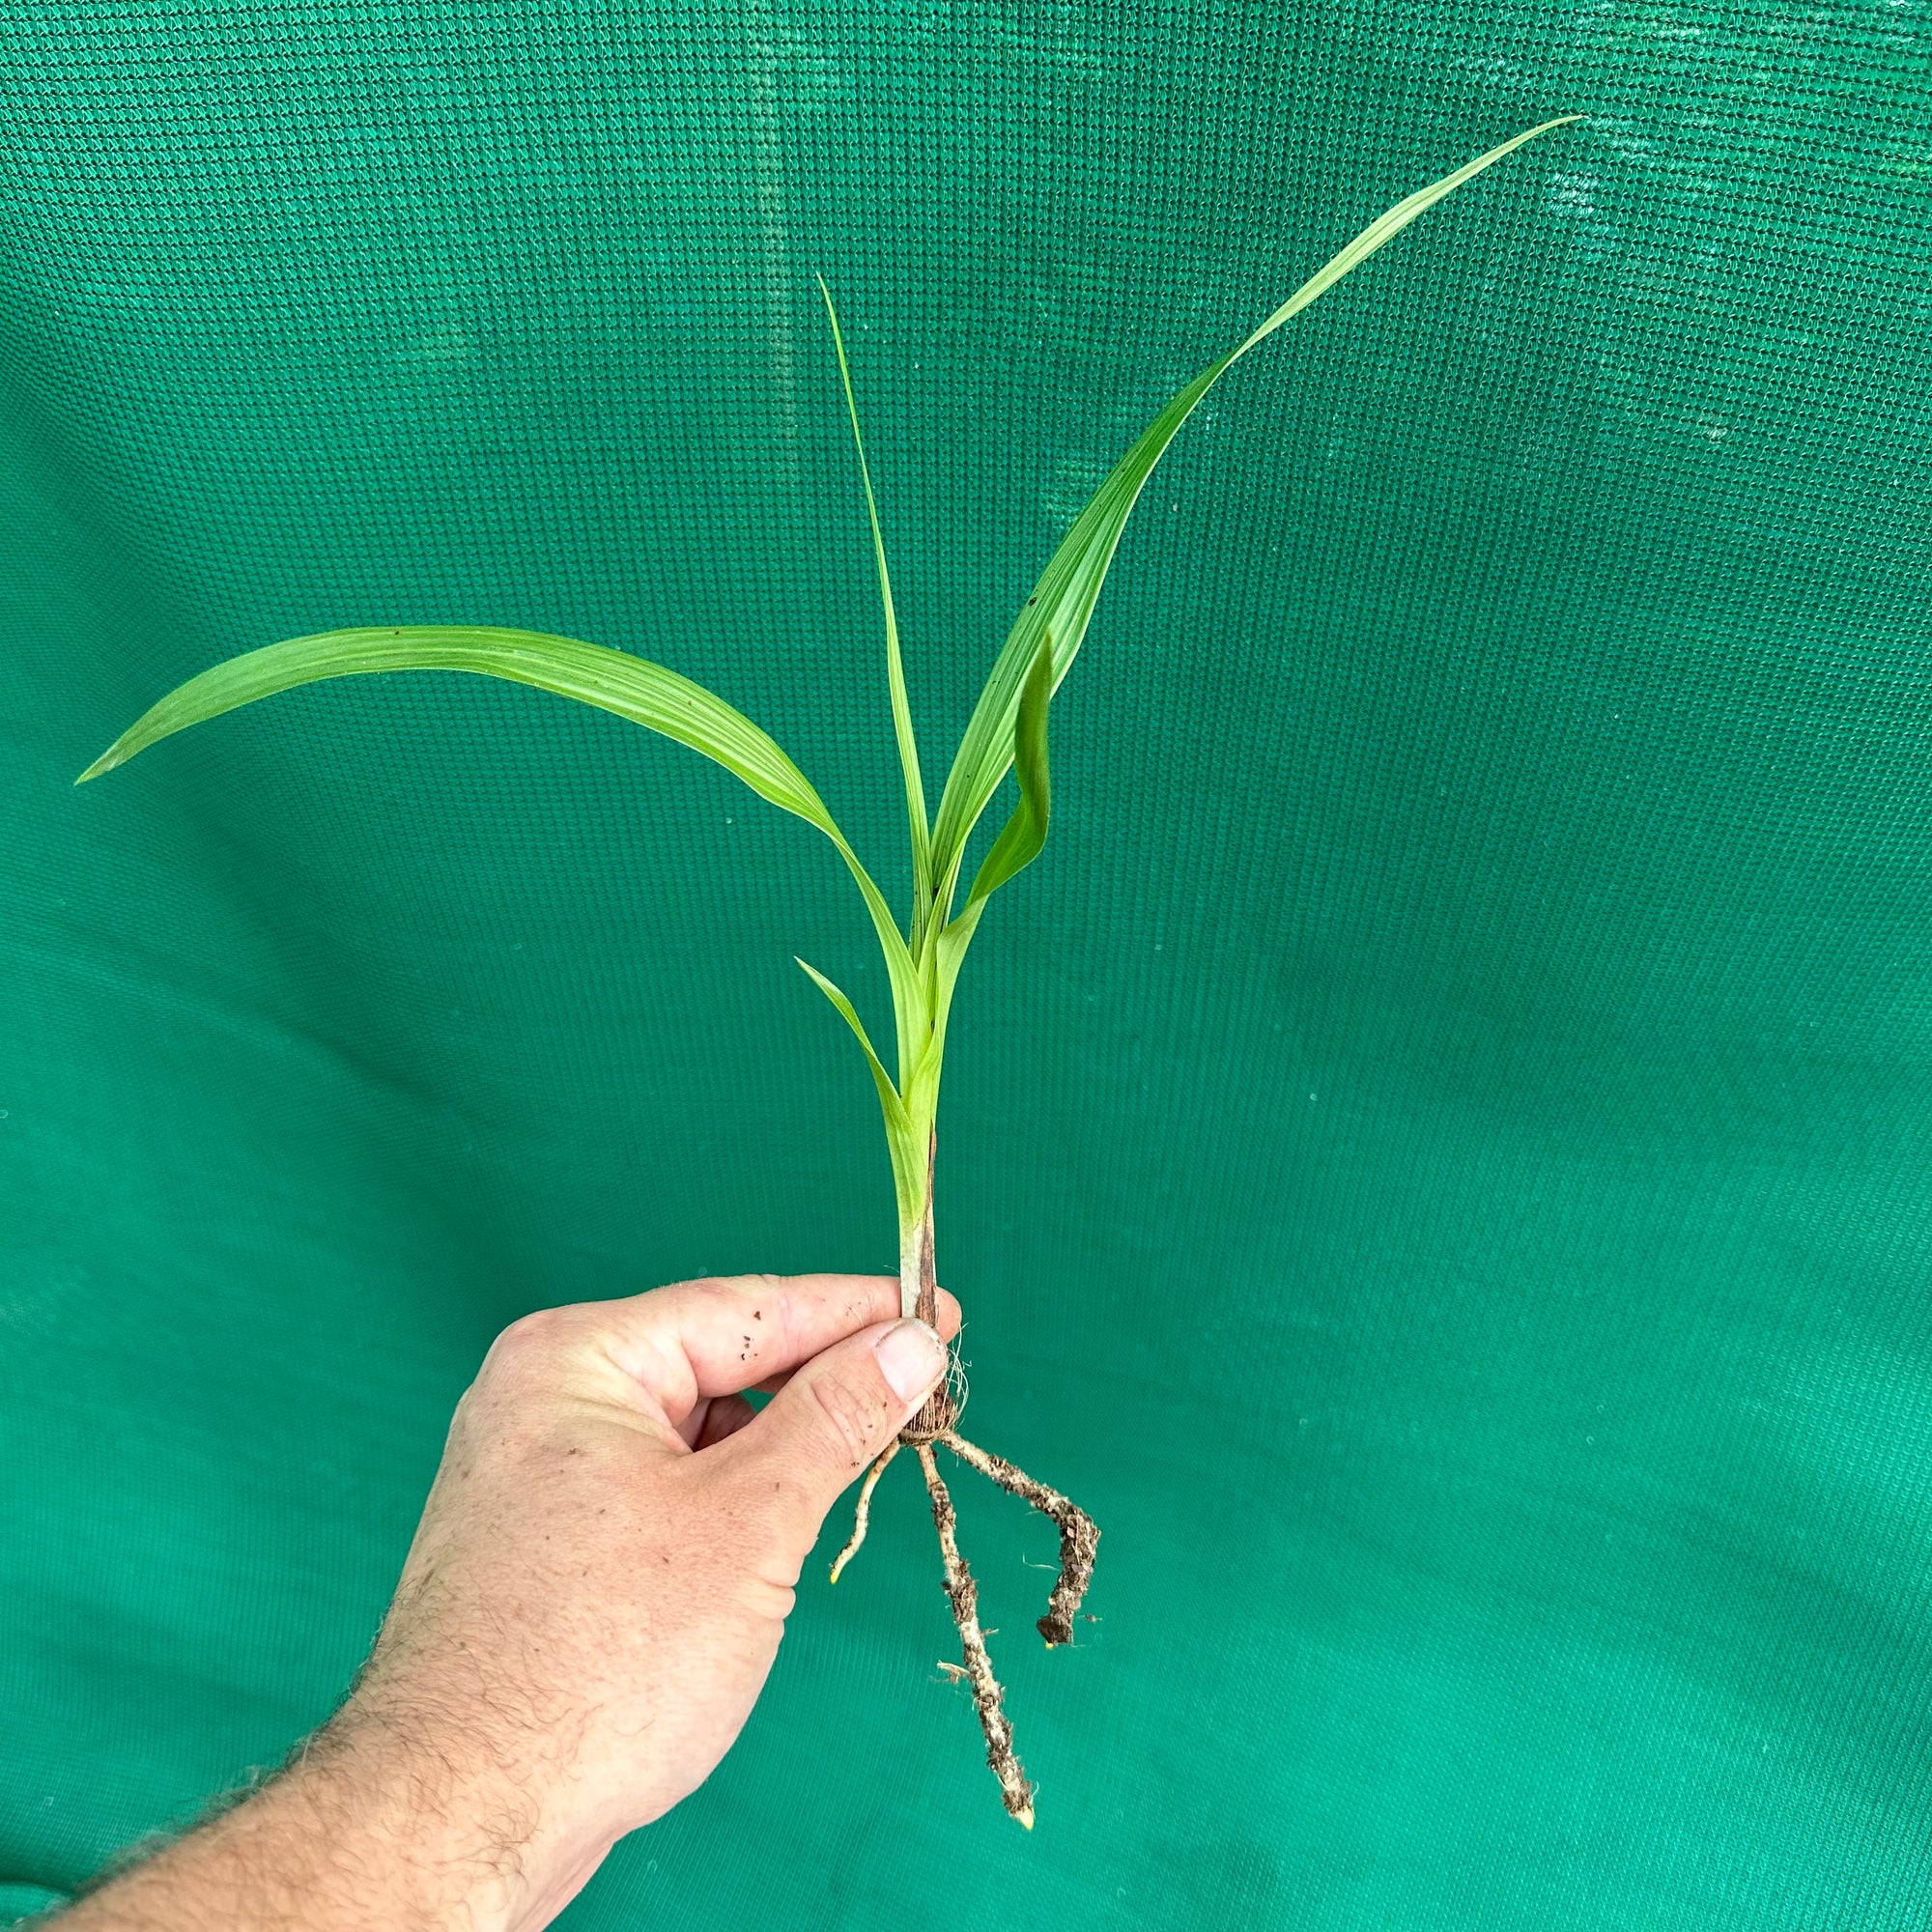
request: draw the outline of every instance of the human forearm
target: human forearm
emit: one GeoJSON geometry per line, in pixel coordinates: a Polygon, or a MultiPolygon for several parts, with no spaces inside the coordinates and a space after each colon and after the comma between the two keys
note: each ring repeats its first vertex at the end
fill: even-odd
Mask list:
{"type": "MultiPolygon", "coordinates": [[[[288,1771],[247,1800],[88,1895],[57,1921],[66,1932],[535,1932],[567,1905],[618,1838],[660,1816],[704,1780],[746,1721],[777,1651],[800,1569],[832,1501],[902,1430],[946,1367],[939,1335],[896,1315],[899,1286],[891,1276],[706,1279],[639,1296],[533,1313],[500,1335],[460,1406],[390,1611],[351,1700],[288,1771]],[[755,1417],[744,1390],[773,1394],[755,1417]]],[[[956,1331],[958,1305],[941,1295],[942,1326],[956,1331]]]]}
{"type": "Polygon", "coordinates": [[[308,1745],[302,1758],[257,1792],[75,1904],[58,1919],[60,1932],[207,1932],[213,1927],[261,1932],[503,1932],[547,1919],[531,1912],[524,1882],[529,1817],[511,1793],[467,1763],[463,1741],[421,1734],[407,1738],[387,1724],[366,1720],[353,1704],[308,1745]]]}

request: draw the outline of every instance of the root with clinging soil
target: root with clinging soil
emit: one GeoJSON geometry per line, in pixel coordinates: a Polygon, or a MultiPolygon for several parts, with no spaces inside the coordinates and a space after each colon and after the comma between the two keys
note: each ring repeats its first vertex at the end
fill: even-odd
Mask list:
{"type": "MultiPolygon", "coordinates": [[[[933,1442],[942,1442],[962,1461],[1052,1519],[1061,1532],[1061,1565],[1046,1613],[1037,1624],[1049,1648],[1073,1642],[1072,1621],[1091,1580],[1100,1532],[1090,1517],[1065,1495],[944,1426],[930,1432],[921,1427],[922,1415],[872,1464],[859,1493],[852,1535],[831,1569],[834,1583],[866,1540],[872,1491],[902,1443],[914,1448],[925,1476],[944,1564],[944,1584],[960,1634],[964,1664],[940,1666],[970,1683],[987,1748],[988,1764],[999,1779],[1007,1810],[1030,1831],[1034,1821],[1031,1787],[1013,1746],[1013,1729],[1003,1709],[1003,1689],[995,1675],[977,1613],[977,1585],[956,1543],[956,1513],[931,1452],[933,1442]]],[[[958,1410],[940,1391],[948,1424],[958,1410]]]]}
{"type": "Polygon", "coordinates": [[[977,1589],[969,1569],[959,1551],[955,1535],[956,1516],[929,1443],[922,1440],[914,1445],[926,1480],[945,1568],[945,1586],[961,1637],[966,1671],[987,1745],[988,1764],[999,1779],[1007,1811],[1030,1831],[1034,1825],[1032,1788],[1013,1747],[1013,1728],[1002,1710],[1003,1690],[994,1674],[977,1614],[977,1589]]]}
{"type": "MultiPolygon", "coordinates": [[[[867,1472],[858,1498],[852,1534],[831,1570],[835,1584],[866,1539],[872,1492],[900,1445],[913,1447],[925,1476],[944,1564],[944,1584],[960,1635],[965,1663],[941,1667],[970,1682],[987,1747],[988,1763],[1000,1781],[1007,1810],[1029,1830],[1034,1826],[1033,1790],[1013,1747],[1013,1733],[977,1616],[977,1586],[957,1545],[955,1512],[931,1448],[941,1441],[960,1460],[1053,1520],[1060,1532],[1060,1569],[1046,1613],[1037,1624],[1049,1648],[1072,1644],[1072,1622],[1091,1580],[1100,1533],[1094,1520],[1069,1498],[957,1435],[955,1426],[964,1404],[964,1385],[956,1354],[950,1357],[948,1374],[867,1472]]],[[[938,1329],[937,1289],[933,1259],[932,1157],[937,1142],[929,1139],[925,1205],[921,1224],[901,1232],[901,1309],[938,1329]]]]}
{"type": "Polygon", "coordinates": [[[1097,1524],[1069,1499],[1005,1460],[981,1449],[948,1429],[940,1437],[952,1452],[991,1480],[1051,1518],[1059,1528],[1061,1540],[1061,1568],[1046,1612],[1036,1624],[1049,1648],[1073,1642],[1072,1620],[1091,1581],[1099,1535],[1097,1524]]]}

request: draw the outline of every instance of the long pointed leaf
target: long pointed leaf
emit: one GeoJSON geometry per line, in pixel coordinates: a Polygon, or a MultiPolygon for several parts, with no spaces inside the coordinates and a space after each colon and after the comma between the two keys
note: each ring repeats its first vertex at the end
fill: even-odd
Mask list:
{"type": "Polygon", "coordinates": [[[1015,733],[1014,760],[1021,791],[1019,803],[980,867],[963,911],[938,931],[933,951],[932,1042],[928,1049],[930,1084],[935,1093],[952,1000],[963,961],[990,895],[1033,862],[1043,848],[1051,821],[1051,795],[1048,760],[1048,715],[1053,686],[1052,639],[1044,636],[1022,693],[1015,733]]]}
{"type": "Polygon", "coordinates": [[[1021,695],[1015,731],[1014,759],[1021,794],[1018,804],[981,864],[969,894],[968,907],[978,904],[1031,864],[1043,848],[1050,825],[1051,794],[1048,755],[1048,715],[1055,677],[1051,633],[1043,636],[1021,695]]]}
{"type": "Polygon", "coordinates": [[[830,319],[867,506],[886,633],[890,694],[910,827],[915,895],[912,946],[917,952],[931,898],[932,880],[929,853],[929,828],[894,605],[876,503],[867,462],[842,335],[829,290],[822,276],[817,278],[830,319]]]}
{"type": "Polygon", "coordinates": [[[1138,496],[1168,444],[1208,389],[1233,363],[1353,270],[1427,209],[1529,140],[1581,116],[1570,115],[1531,128],[1400,202],[1368,226],[1238,345],[1202,372],[1166,405],[1098,488],[1046,566],[1012,628],[971,717],[943,793],[932,837],[932,860],[943,918],[967,838],[1011,761],[1013,717],[1041,635],[1050,627],[1056,639],[1055,688],[1078,653],[1110,562],[1138,496]]]}
{"type": "Polygon", "coordinates": [[[920,980],[890,908],[810,781],[769,735],[707,689],[653,662],[574,639],[497,627],[426,626],[351,629],[292,639],[228,660],[185,682],[150,708],[75,782],[82,782],[116,768],[163,737],[248,703],[309,683],[349,675],[437,669],[488,675],[542,689],[612,713],[698,752],[728,770],[769,802],[815,826],[833,841],[861,889],[884,951],[901,1021],[902,1051],[916,1051],[920,1036],[904,1018],[923,1011],[920,980]]]}
{"type": "Polygon", "coordinates": [[[84,782],[121,765],[162,738],[248,703],[312,682],[345,676],[416,669],[468,671],[524,683],[601,708],[683,743],[719,762],[779,807],[821,825],[830,817],[810,781],[769,735],[702,686],[649,661],[573,639],[496,627],[424,626],[346,629],[289,639],[229,659],[182,684],[144,713],[75,782],[84,782]]]}
{"type": "Polygon", "coordinates": [[[904,1102],[872,1045],[858,1012],[842,990],[811,965],[795,955],[797,962],[845,1020],[863,1049],[880,1099],[893,1164],[901,1227],[915,1223],[922,1208],[921,1193],[923,1184],[923,1154],[914,1143],[916,1138],[904,1102]]]}

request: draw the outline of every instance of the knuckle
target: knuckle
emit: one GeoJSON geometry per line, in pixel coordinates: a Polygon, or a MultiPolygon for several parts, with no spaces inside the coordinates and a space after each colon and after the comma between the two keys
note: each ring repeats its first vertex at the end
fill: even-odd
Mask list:
{"type": "Polygon", "coordinates": [[[507,1351],[522,1351],[554,1334],[557,1311],[552,1308],[542,1308],[527,1312],[507,1325],[498,1336],[497,1342],[507,1351]]]}
{"type": "Polygon", "coordinates": [[[533,1310],[515,1320],[497,1334],[486,1355],[484,1369],[500,1374],[508,1367],[523,1368],[554,1352],[569,1322],[569,1309],[553,1307],[533,1310]]]}
{"type": "Polygon", "coordinates": [[[725,1278],[713,1275],[704,1275],[670,1284],[651,1292],[661,1295],[675,1295],[700,1300],[706,1300],[728,1296],[731,1292],[730,1284],[725,1278]]]}

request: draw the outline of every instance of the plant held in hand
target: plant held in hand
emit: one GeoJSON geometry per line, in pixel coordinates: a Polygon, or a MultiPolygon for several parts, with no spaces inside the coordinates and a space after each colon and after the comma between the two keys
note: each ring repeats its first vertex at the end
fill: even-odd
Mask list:
{"type": "MultiPolygon", "coordinates": [[[[864,481],[884,618],[888,684],[910,827],[914,900],[904,931],[814,788],[771,736],[706,689],[655,663],[572,639],[502,628],[461,626],[349,629],[298,638],[244,654],[199,674],[152,706],[76,781],[109,771],[172,732],[296,686],[343,675],[439,668],[490,675],[541,688],[623,717],[710,756],[768,801],[812,824],[830,839],[857,883],[885,955],[895,1018],[896,1076],[889,1071],[847,995],[813,968],[799,961],[854,1033],[878,1092],[892,1162],[899,1225],[901,1310],[933,1324],[936,1316],[932,1200],[936,1111],[947,1025],[959,971],[991,895],[1040,854],[1051,819],[1047,726],[1050,700],[1082,644],[1106,573],[1139,492],[1181,425],[1224,371],[1431,207],[1523,143],[1578,116],[1565,116],[1523,131],[1383,213],[1233,350],[1206,368],[1162,409],[1093,496],[1051,558],[1010,629],[968,724],[933,818],[927,812],[882,539],[836,312],[822,282],[864,481]],[[975,872],[962,906],[953,909],[968,840],[1010,768],[1017,774],[1018,802],[975,872]]],[[[1030,1829],[1034,1804],[977,1616],[976,1585],[957,1546],[955,1514],[933,1453],[935,1443],[1052,1518],[1061,1532],[1061,1571],[1038,1627],[1049,1647],[1072,1642],[1072,1620],[1091,1578],[1099,1530],[1067,1497],[959,1435],[957,1380],[936,1390],[898,1439],[916,1452],[928,1489],[964,1663],[1007,1810],[1030,1829]]],[[[859,1493],[853,1536],[832,1569],[834,1581],[864,1540],[871,1495],[897,1444],[870,1468],[859,1493]]]]}

